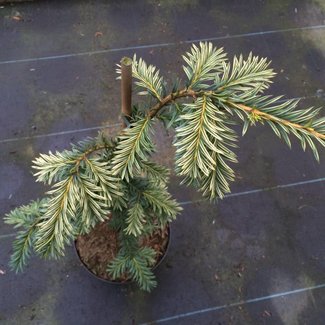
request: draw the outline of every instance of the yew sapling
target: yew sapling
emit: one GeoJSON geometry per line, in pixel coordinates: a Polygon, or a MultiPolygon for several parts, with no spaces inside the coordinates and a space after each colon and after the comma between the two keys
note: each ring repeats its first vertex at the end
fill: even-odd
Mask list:
{"type": "Polygon", "coordinates": [[[157,229],[164,229],[181,212],[181,207],[170,195],[167,188],[169,170],[150,159],[155,150],[152,131],[160,121],[165,127],[174,129],[175,171],[181,178],[181,183],[194,186],[208,200],[214,201],[230,192],[229,184],[236,177],[231,164],[237,162],[235,151],[237,144],[237,136],[233,126],[241,123],[243,136],[250,126],[259,123],[270,126],[276,135],[291,146],[289,135],[298,138],[304,151],[309,146],[316,159],[320,160],[315,143],[325,146],[325,117],[318,117],[319,109],[309,108],[296,109],[299,99],[282,100],[282,96],[275,97],[262,94],[270,85],[275,74],[267,59],[249,54],[247,58],[236,55],[230,63],[223,48],[217,48],[206,42],[191,46],[190,51],[183,56],[186,81],[183,86],[179,80],[170,85],[164,80],[157,68],[134,56],[132,63],[132,75],[139,94],[146,96],[147,103],[133,107],[131,116],[126,116],[127,124],[122,131],[108,138],[102,132],[96,138],[89,138],[61,152],[42,154],[32,162],[37,181],[52,186],[42,199],[12,210],[6,217],[6,222],[20,229],[14,242],[10,265],[16,271],[22,270],[33,250],[38,256],[56,258],[64,255],[65,247],[79,235],[89,233],[97,223],[105,222],[119,234],[120,246],[116,256],[106,268],[114,280],[124,274],[139,284],[140,288],[149,291],[157,285],[152,270],[156,253],[152,248],[140,246],[141,238],[150,235],[157,229]]]}

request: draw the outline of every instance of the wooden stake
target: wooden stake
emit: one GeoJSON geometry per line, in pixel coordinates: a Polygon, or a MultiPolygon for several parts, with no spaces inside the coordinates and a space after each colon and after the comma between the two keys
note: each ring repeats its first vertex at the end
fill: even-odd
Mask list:
{"type": "MultiPolygon", "coordinates": [[[[121,66],[121,106],[122,116],[126,118],[130,117],[132,113],[132,104],[131,100],[132,94],[132,59],[128,57],[123,57],[121,61],[120,60],[121,66]]],[[[126,127],[127,125],[123,119],[122,124],[123,122],[123,127],[126,127]]]]}

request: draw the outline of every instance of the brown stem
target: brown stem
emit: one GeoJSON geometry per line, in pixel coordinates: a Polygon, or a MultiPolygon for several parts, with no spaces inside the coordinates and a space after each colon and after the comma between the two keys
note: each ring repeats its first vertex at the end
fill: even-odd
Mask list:
{"type": "Polygon", "coordinates": [[[170,102],[171,102],[176,99],[184,97],[191,97],[195,98],[200,95],[200,92],[196,92],[192,90],[188,89],[185,88],[185,89],[172,93],[165,97],[158,103],[151,108],[150,109],[148,113],[149,118],[153,118],[159,111],[162,108],[170,102]]]}
{"type": "MultiPolygon", "coordinates": [[[[125,117],[130,117],[132,113],[131,101],[132,93],[132,59],[127,57],[123,57],[121,61],[121,107],[122,115],[125,117]]],[[[123,120],[123,127],[126,127],[126,124],[123,120]]]]}
{"type": "Polygon", "coordinates": [[[75,161],[76,164],[75,167],[77,173],[81,162],[82,161],[86,159],[88,158],[86,157],[96,151],[102,150],[106,148],[108,148],[111,146],[103,145],[99,146],[99,145],[88,150],[78,158],[75,161]]]}

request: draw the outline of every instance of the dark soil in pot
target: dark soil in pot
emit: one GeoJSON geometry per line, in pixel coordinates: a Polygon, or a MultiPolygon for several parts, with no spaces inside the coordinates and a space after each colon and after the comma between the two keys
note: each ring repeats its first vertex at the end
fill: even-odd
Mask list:
{"type": "MultiPolygon", "coordinates": [[[[114,259],[119,249],[118,234],[108,226],[107,222],[103,222],[95,226],[95,227],[88,235],[79,235],[75,242],[76,249],[80,259],[87,269],[93,274],[103,280],[119,283],[128,282],[129,280],[126,274],[123,278],[113,280],[107,272],[107,267],[111,260],[114,259]]],[[[156,262],[153,269],[159,265],[167,251],[170,234],[169,228],[162,230],[156,230],[152,235],[142,239],[140,245],[144,247],[145,246],[152,248],[156,251],[156,262]]]]}

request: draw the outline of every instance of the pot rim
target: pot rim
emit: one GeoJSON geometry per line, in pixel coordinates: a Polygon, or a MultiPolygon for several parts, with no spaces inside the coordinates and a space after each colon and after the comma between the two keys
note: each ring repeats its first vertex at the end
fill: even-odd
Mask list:
{"type": "MultiPolygon", "coordinates": [[[[118,285],[122,285],[129,284],[133,282],[135,282],[131,279],[128,279],[124,281],[121,281],[104,279],[92,272],[82,260],[77,249],[76,244],[77,239],[75,239],[74,242],[74,250],[76,254],[84,269],[86,269],[87,273],[101,281],[106,283],[118,285]]],[[[168,239],[165,251],[164,253],[159,260],[151,269],[153,271],[157,269],[161,264],[164,260],[169,250],[170,243],[171,239],[171,229],[170,224],[167,225],[168,235],[168,239]]]]}

